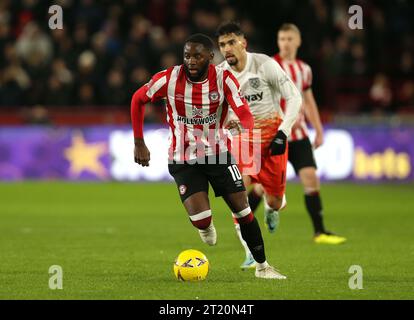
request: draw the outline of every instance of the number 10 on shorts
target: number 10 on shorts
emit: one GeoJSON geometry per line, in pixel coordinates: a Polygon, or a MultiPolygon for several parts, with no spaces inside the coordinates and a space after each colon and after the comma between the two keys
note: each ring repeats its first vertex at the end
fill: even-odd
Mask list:
{"type": "Polygon", "coordinates": [[[237,181],[242,180],[242,176],[237,165],[232,165],[228,167],[228,169],[230,172],[234,181],[237,181]]]}

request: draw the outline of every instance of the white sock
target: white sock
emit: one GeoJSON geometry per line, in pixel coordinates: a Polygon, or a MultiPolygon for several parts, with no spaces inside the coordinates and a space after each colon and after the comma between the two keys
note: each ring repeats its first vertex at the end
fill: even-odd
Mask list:
{"type": "Polygon", "coordinates": [[[267,261],[266,261],[262,263],[256,263],[256,269],[259,270],[263,269],[268,267],[269,265],[267,261]]]}
{"type": "Polygon", "coordinates": [[[235,226],[236,232],[243,247],[245,251],[246,257],[247,257],[251,254],[247,244],[245,240],[243,238],[240,230],[240,226],[239,224],[235,224],[235,226]]]}

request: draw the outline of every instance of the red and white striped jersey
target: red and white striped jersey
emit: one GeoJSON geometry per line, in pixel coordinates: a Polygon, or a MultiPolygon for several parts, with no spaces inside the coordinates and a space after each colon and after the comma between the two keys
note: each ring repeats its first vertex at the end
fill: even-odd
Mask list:
{"type": "MultiPolygon", "coordinates": [[[[297,59],[292,62],[283,60],[279,54],[275,54],[274,58],[290,78],[296,86],[302,95],[307,90],[311,88],[312,84],[312,71],[310,66],[301,60],[297,59]]],[[[308,137],[308,130],[305,117],[304,106],[302,105],[298,118],[292,129],[291,136],[289,137],[289,141],[294,141],[303,139],[308,137]]],[[[281,106],[284,112],[285,112],[286,103],[282,97],[281,102],[281,106]]]]}
{"type": "Polygon", "coordinates": [[[208,76],[203,82],[191,82],[186,76],[183,65],[179,65],[160,72],[153,76],[151,80],[134,94],[131,104],[131,113],[135,137],[142,137],[143,111],[139,112],[140,108],[147,102],[165,99],[166,103],[167,119],[170,129],[170,137],[169,160],[186,161],[230,151],[231,142],[223,126],[230,106],[240,118],[242,125],[248,129],[253,128],[253,119],[246,102],[239,94],[239,85],[233,74],[214,65],[209,65],[208,76]]]}

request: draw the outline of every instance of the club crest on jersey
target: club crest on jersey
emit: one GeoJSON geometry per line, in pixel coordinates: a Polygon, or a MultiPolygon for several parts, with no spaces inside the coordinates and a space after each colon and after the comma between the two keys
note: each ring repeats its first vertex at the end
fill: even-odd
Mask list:
{"type": "Polygon", "coordinates": [[[260,79],[256,77],[257,78],[250,78],[249,80],[249,84],[252,88],[257,89],[260,87],[260,79]]]}
{"type": "Polygon", "coordinates": [[[179,189],[180,195],[184,195],[186,193],[187,189],[188,188],[184,185],[180,185],[179,189]]]}
{"type": "Polygon", "coordinates": [[[203,111],[202,107],[198,108],[196,107],[198,106],[194,105],[192,107],[192,116],[195,117],[202,117],[203,115],[203,111]]]}
{"type": "Polygon", "coordinates": [[[218,92],[213,92],[209,93],[209,99],[213,102],[217,102],[219,100],[220,96],[218,92]]]}

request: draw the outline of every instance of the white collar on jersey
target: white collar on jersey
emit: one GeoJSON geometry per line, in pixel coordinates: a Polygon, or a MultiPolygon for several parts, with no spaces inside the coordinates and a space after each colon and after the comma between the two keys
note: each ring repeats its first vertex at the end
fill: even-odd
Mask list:
{"type": "Polygon", "coordinates": [[[187,75],[186,77],[186,81],[190,82],[188,83],[197,84],[202,84],[207,82],[208,81],[208,77],[204,80],[200,82],[190,81],[192,80],[188,79],[187,75]]]}

